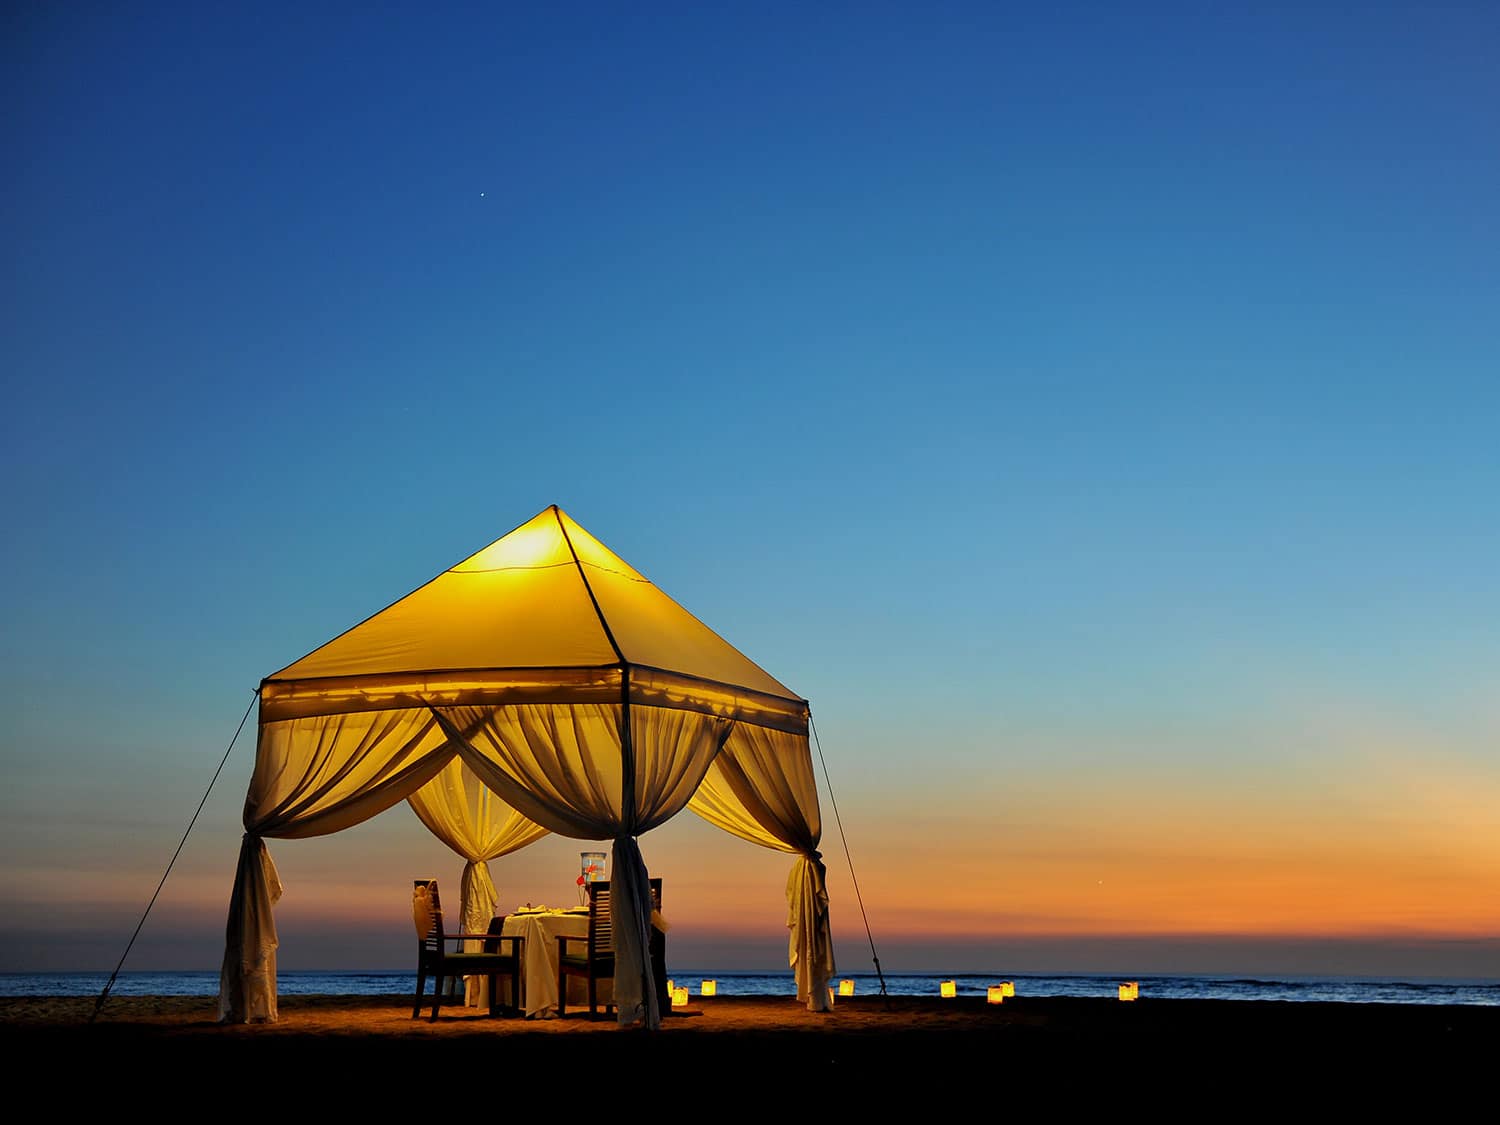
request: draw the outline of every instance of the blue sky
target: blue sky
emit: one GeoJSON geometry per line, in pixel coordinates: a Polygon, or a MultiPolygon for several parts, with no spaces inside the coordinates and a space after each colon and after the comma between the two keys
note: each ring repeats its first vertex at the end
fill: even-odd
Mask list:
{"type": "MultiPolygon", "coordinates": [[[[942,5],[469,7],[14,4],[2,15],[5,98],[0,343],[6,388],[3,715],[8,898],[78,903],[80,867],[122,889],[99,929],[103,949],[149,894],[256,682],[554,502],[814,706],[844,813],[870,837],[908,843],[945,815],[900,811],[925,784],[941,795],[1025,769],[1042,807],[1100,777],[1164,791],[1338,792],[1346,755],[1381,752],[1473,794],[1495,792],[1500,605],[1497,70],[1500,18],[1493,6],[942,5]]],[[[204,817],[196,902],[226,900],[249,757],[242,743],[204,817]]],[[[1500,936],[1490,907],[1421,930],[1500,936]]],[[[1469,888],[1500,872],[1494,828],[1475,846],[1469,888]]],[[[1399,930],[1410,904],[1400,884],[1366,930],[1399,930]]],[[[35,952],[23,932],[5,942],[7,964],[35,952]]]]}

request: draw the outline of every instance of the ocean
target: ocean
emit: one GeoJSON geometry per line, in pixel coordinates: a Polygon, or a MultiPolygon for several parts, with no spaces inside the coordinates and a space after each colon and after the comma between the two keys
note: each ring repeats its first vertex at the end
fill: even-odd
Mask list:
{"type": "MultiPolygon", "coordinates": [[[[1500,1005],[1500,980],[1413,980],[1313,977],[1251,977],[1189,975],[1181,976],[1138,976],[1140,998],[1252,1000],[1361,1003],[1500,1005]]],[[[983,997],[990,985],[1012,980],[1017,997],[1115,997],[1122,977],[1094,975],[950,974],[888,974],[884,977],[888,995],[938,997],[942,980],[954,980],[957,996],[983,997]]],[[[412,971],[364,972],[283,971],[277,976],[280,995],[412,995],[415,983],[412,971]]],[[[703,980],[715,979],[720,996],[792,997],[796,990],[790,972],[772,974],[674,968],[671,978],[697,997],[703,980]]],[[[111,995],[216,996],[219,984],[218,972],[121,972],[111,990],[111,995]]],[[[99,996],[109,979],[108,973],[0,973],[0,996],[99,996]]],[[[855,974],[838,977],[854,981],[855,996],[879,996],[881,980],[874,974],[855,974]]]]}

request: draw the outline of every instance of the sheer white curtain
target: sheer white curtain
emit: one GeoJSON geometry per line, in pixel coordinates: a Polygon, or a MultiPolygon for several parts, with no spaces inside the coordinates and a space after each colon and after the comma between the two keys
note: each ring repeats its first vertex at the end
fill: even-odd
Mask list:
{"type": "Polygon", "coordinates": [[[685,808],[732,727],[728,720],[686,711],[635,705],[629,707],[629,743],[624,739],[625,707],[620,704],[583,704],[524,704],[496,707],[468,706],[433,709],[451,742],[479,779],[527,818],[559,834],[579,839],[612,839],[611,904],[615,951],[614,998],[620,1024],[660,1025],[656,984],[648,955],[651,918],[649,878],[636,838],[685,808]]]}
{"type": "MultiPolygon", "coordinates": [[[[493,915],[498,897],[487,862],[520,849],[548,834],[548,830],[522,816],[483,784],[456,754],[436,776],[406,799],[417,816],[434,835],[466,861],[461,881],[461,932],[484,933],[493,915]]],[[[484,976],[466,977],[466,1002],[468,1006],[488,1007],[488,978],[484,976]]],[[[483,943],[472,939],[464,947],[471,952],[481,951],[483,943]]]]}
{"type": "Polygon", "coordinates": [[[279,877],[264,838],[304,838],[338,832],[390,808],[427,783],[454,756],[439,725],[425,709],[302,718],[264,724],[260,728],[256,765],[243,812],[244,834],[228,916],[218,1007],[219,1022],[256,1022],[277,1020],[275,904],[282,892],[279,877]]]}
{"type": "Polygon", "coordinates": [[[719,755],[715,758],[688,808],[711,823],[752,843],[801,856],[789,874],[787,887],[790,966],[794,969],[798,997],[814,1012],[829,1009],[828,982],[835,972],[825,868],[818,850],[821,832],[820,813],[807,736],[737,722],[719,755]]]}

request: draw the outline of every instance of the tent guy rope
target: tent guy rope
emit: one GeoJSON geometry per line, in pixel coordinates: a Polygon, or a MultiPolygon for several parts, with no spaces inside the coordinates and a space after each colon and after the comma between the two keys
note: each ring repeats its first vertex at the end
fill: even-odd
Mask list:
{"type": "Polygon", "coordinates": [[[99,996],[89,1020],[93,1023],[106,1001],[126,958],[161,890],[212,790],[260,694],[259,689],[252,691],[252,698],[230,741],[202,799],[163,874],[159,883],[117,965],[99,996]]]}
{"type": "Polygon", "coordinates": [[[860,892],[845,834],[843,829],[821,745],[817,735],[816,726],[809,711],[809,725],[823,770],[828,790],[829,800],[834,812],[836,822],[851,874],[851,878],[871,949],[873,963],[880,981],[880,992],[889,1007],[889,996],[860,892]]]}

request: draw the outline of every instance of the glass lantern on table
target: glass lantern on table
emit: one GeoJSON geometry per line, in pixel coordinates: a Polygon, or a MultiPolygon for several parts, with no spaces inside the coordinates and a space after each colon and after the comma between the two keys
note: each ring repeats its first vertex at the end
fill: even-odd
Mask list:
{"type": "Polygon", "coordinates": [[[588,905],[588,883],[604,881],[607,877],[606,872],[606,853],[585,851],[580,853],[581,872],[577,880],[580,891],[581,905],[588,905]]]}

